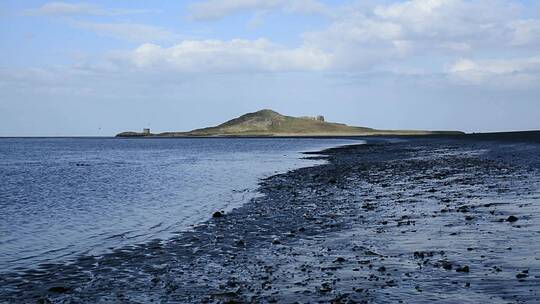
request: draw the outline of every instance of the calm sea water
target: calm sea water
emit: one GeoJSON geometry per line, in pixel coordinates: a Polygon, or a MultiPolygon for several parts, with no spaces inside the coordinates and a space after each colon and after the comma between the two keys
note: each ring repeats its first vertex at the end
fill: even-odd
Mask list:
{"type": "Polygon", "coordinates": [[[207,219],[215,210],[229,210],[246,202],[255,195],[258,179],[292,169],[320,163],[312,160],[301,159],[301,151],[312,151],[339,145],[358,143],[358,141],[335,139],[154,139],[72,138],[25,139],[5,138],[0,140],[0,268],[6,271],[32,267],[47,262],[61,262],[83,254],[100,254],[108,250],[157,238],[166,239],[178,232],[207,219]]]}

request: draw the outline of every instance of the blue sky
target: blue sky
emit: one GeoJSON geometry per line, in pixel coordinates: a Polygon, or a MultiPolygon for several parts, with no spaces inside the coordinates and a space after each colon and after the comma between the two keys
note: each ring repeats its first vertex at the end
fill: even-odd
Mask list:
{"type": "Polygon", "coordinates": [[[249,111],[271,108],[288,115],[325,115],[329,120],[362,126],[391,129],[427,129],[481,131],[540,129],[540,4],[536,1],[498,0],[405,0],[396,1],[344,0],[212,0],[190,1],[8,1],[0,2],[0,136],[44,136],[111,135],[124,130],[138,130],[148,126],[155,131],[186,130],[216,124],[249,111]]]}

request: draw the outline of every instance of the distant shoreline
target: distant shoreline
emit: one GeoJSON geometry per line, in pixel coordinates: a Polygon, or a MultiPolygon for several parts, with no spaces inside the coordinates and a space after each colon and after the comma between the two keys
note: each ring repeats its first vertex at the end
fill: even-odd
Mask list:
{"type": "Polygon", "coordinates": [[[475,133],[453,134],[415,134],[407,135],[399,134],[393,135],[389,134],[357,135],[293,135],[250,135],[242,136],[238,135],[210,136],[129,136],[125,137],[113,136],[0,136],[0,139],[41,139],[56,138],[60,139],[64,138],[69,139],[77,138],[84,139],[170,139],[231,139],[235,138],[250,139],[294,138],[327,139],[352,139],[375,138],[426,138],[471,139],[493,140],[516,141],[527,141],[532,140],[536,141],[540,140],[540,130],[532,130],[528,131],[489,132],[475,133]]]}

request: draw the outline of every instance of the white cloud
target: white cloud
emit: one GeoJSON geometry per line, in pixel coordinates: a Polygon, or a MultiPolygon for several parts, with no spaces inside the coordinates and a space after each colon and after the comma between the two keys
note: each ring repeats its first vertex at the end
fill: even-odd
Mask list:
{"type": "Polygon", "coordinates": [[[141,24],[129,23],[105,23],[83,22],[74,22],[73,25],[77,27],[95,32],[101,35],[137,42],[152,42],[173,41],[179,39],[179,35],[173,32],[163,28],[141,24]]]}
{"type": "Polygon", "coordinates": [[[231,14],[234,14],[243,11],[261,11],[278,9],[285,12],[309,14],[324,14],[328,13],[330,9],[325,5],[318,1],[314,0],[207,0],[196,2],[190,6],[190,18],[197,20],[208,20],[219,19],[231,14]]]}
{"type": "Polygon", "coordinates": [[[335,18],[332,24],[324,30],[303,34],[305,44],[335,55],[335,61],[338,68],[364,69],[386,64],[398,64],[407,60],[414,60],[423,56],[423,60],[416,62],[421,66],[439,62],[440,68],[444,67],[439,61],[479,53],[515,53],[517,48],[525,49],[540,45],[540,19],[525,19],[521,17],[522,12],[516,2],[491,0],[410,0],[383,5],[378,4],[369,9],[351,6],[347,9],[341,9],[342,18],[335,18]]]}
{"type": "Polygon", "coordinates": [[[394,4],[377,6],[370,12],[353,11],[339,19],[326,31],[310,34],[312,39],[318,36],[333,37],[351,43],[365,43],[377,41],[396,46],[392,41],[408,41],[418,46],[461,51],[468,50],[474,45],[498,44],[501,39],[505,39],[515,34],[505,27],[510,23],[515,23],[518,10],[515,5],[504,2],[479,0],[475,1],[455,0],[413,0],[399,2],[394,4]]]}
{"type": "MultiPolygon", "coordinates": [[[[383,5],[379,2],[369,8],[361,5],[333,6],[333,11],[328,12],[328,7],[318,1],[306,0],[209,0],[196,2],[189,10],[193,18],[200,19],[218,18],[244,10],[250,10],[264,14],[264,10],[279,10],[286,12],[323,13],[341,18],[332,18],[327,29],[303,34],[298,44],[294,47],[277,44],[266,39],[198,40],[180,40],[180,36],[163,28],[131,23],[108,23],[72,22],[72,25],[106,35],[138,42],[143,44],[132,50],[116,52],[107,66],[120,65],[124,68],[133,68],[142,71],[186,74],[191,73],[278,72],[287,71],[333,71],[351,73],[364,73],[388,71],[403,75],[449,75],[451,79],[463,82],[482,84],[491,79],[505,79],[512,83],[534,79],[540,70],[527,68],[525,64],[536,66],[535,48],[540,45],[540,19],[524,18],[516,2],[493,0],[418,0],[398,1],[383,5]],[[487,54],[494,58],[515,58],[510,60],[482,60],[487,54]],[[181,41],[171,46],[163,46],[158,42],[172,42],[181,41]],[[458,59],[468,57],[476,59],[458,59]]],[[[64,13],[83,10],[63,7],[64,13]]],[[[84,7],[86,11],[100,12],[94,7],[84,7]]]]}
{"type": "Polygon", "coordinates": [[[234,39],[229,41],[213,40],[187,40],[173,46],[165,48],[154,44],[144,44],[131,52],[116,54],[115,59],[144,70],[172,70],[185,73],[202,73],[206,72],[215,73],[258,71],[312,71],[328,69],[332,64],[332,56],[317,49],[307,47],[289,48],[272,43],[265,39],[249,40],[234,39]]]}
{"type": "MultiPolygon", "coordinates": [[[[515,54],[515,48],[532,45],[539,42],[537,36],[538,19],[521,19],[519,9],[510,2],[478,0],[409,0],[386,5],[375,5],[368,10],[353,6],[338,9],[343,18],[335,18],[327,29],[303,34],[301,42],[295,48],[279,45],[265,39],[252,40],[236,39],[226,41],[220,40],[187,40],[170,47],[163,47],[156,44],[145,44],[132,51],[123,53],[116,60],[144,70],[171,69],[185,73],[192,72],[297,71],[338,71],[363,73],[386,71],[422,71],[421,75],[448,73],[454,79],[483,79],[495,70],[460,71],[472,62],[457,62],[457,58],[486,53],[504,58],[504,53],[515,54]],[[456,62],[451,69],[444,69],[452,62],[456,62]]],[[[283,8],[284,2],[280,0],[239,0],[229,1],[213,0],[198,3],[195,11],[198,17],[215,18],[243,9],[283,8]]],[[[521,78],[536,73],[536,71],[518,72],[521,78]]],[[[504,64],[488,61],[492,65],[501,68],[504,64]]],[[[523,59],[528,63],[532,61],[523,59]]]]}
{"type": "Polygon", "coordinates": [[[509,85],[513,86],[537,84],[540,79],[540,56],[526,58],[489,60],[482,60],[460,59],[455,62],[448,70],[450,77],[454,80],[462,83],[475,84],[486,84],[498,86],[503,85],[509,85]]]}
{"type": "Polygon", "coordinates": [[[63,16],[76,16],[85,15],[108,16],[153,12],[157,12],[157,10],[136,10],[120,9],[106,8],[98,5],[86,3],[78,3],[56,2],[48,2],[38,8],[25,10],[25,13],[29,15],[56,16],[58,17],[63,16]]]}
{"type": "Polygon", "coordinates": [[[406,25],[409,30],[413,31],[422,32],[428,30],[437,33],[446,33],[459,32],[466,29],[464,24],[481,23],[491,22],[514,16],[518,13],[518,7],[510,2],[506,1],[492,0],[410,0],[408,1],[402,1],[392,4],[384,6],[380,5],[374,9],[374,15],[383,19],[395,21],[406,25]]]}

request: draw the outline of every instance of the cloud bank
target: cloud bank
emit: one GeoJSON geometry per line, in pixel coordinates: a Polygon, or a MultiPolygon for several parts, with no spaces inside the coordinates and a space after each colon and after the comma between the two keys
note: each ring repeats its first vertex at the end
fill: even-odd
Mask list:
{"type": "Polygon", "coordinates": [[[332,56],[317,49],[304,46],[297,48],[287,48],[264,39],[250,40],[235,39],[230,41],[214,40],[187,40],[170,47],[163,47],[153,44],[144,44],[132,51],[122,54],[116,58],[123,59],[124,63],[131,64],[140,69],[154,69],[171,70],[186,73],[212,73],[253,72],[300,71],[319,71],[329,69],[332,63],[332,56]]]}
{"type": "MultiPolygon", "coordinates": [[[[478,85],[495,83],[518,84],[525,81],[529,86],[537,77],[537,55],[540,50],[540,20],[523,16],[523,9],[517,2],[490,0],[411,0],[397,2],[385,5],[359,6],[354,5],[334,7],[332,15],[339,13],[339,18],[330,17],[330,24],[322,30],[303,33],[298,44],[294,46],[280,44],[264,38],[254,39],[208,40],[185,40],[166,46],[153,43],[145,43],[131,50],[118,52],[112,58],[111,63],[153,72],[161,70],[175,71],[179,73],[214,73],[313,71],[360,73],[386,72],[395,74],[414,75],[444,74],[451,81],[478,85]]],[[[246,0],[223,1],[219,0],[210,0],[193,4],[190,8],[190,15],[197,19],[212,19],[221,18],[239,11],[254,11],[266,9],[277,9],[301,13],[331,10],[325,5],[316,1],[246,0]]],[[[156,33],[166,38],[173,35],[169,33],[156,33]]]]}
{"type": "MultiPolygon", "coordinates": [[[[318,14],[327,19],[327,26],[319,30],[302,33],[295,44],[278,43],[263,37],[255,39],[215,39],[185,40],[176,32],[160,27],[135,23],[95,22],[72,20],[70,25],[102,35],[135,42],[139,45],[129,50],[112,50],[100,59],[77,64],[98,73],[103,69],[107,72],[114,70],[118,72],[135,70],[140,73],[176,75],[236,73],[323,72],[359,75],[384,73],[406,77],[441,77],[454,84],[485,85],[500,85],[520,87],[538,86],[540,75],[538,55],[540,51],[540,17],[525,13],[523,5],[516,1],[488,0],[412,0],[387,3],[374,2],[370,5],[360,5],[361,1],[352,1],[345,5],[331,6],[316,0],[209,0],[195,2],[188,6],[188,17],[198,20],[216,20],[240,12],[256,13],[265,9],[296,14],[318,14]]],[[[34,14],[55,16],[78,15],[107,15],[134,12],[139,10],[119,9],[107,9],[100,6],[82,3],[51,2],[33,10],[34,14]]]]}

